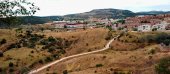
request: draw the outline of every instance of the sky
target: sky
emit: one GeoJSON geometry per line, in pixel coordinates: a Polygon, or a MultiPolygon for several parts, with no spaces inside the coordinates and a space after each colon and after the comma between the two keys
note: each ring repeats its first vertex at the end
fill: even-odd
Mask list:
{"type": "Polygon", "coordinates": [[[152,10],[161,11],[170,11],[170,0],[29,0],[27,1],[34,2],[36,6],[40,7],[40,11],[39,11],[34,15],[39,16],[47,16],[62,15],[78,13],[86,12],[90,11],[94,9],[103,9],[107,8],[122,9],[130,10],[134,12],[145,11],[154,11],[152,10]]]}

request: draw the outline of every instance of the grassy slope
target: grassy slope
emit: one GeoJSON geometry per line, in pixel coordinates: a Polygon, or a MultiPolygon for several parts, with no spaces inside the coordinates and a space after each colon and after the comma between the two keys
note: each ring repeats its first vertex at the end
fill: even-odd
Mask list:
{"type": "MultiPolygon", "coordinates": [[[[148,45],[143,48],[139,48],[138,45],[135,45],[136,50],[131,51],[127,50],[125,51],[118,51],[120,50],[114,51],[116,50],[112,48],[106,51],[94,54],[84,56],[71,59],[56,65],[49,68],[47,69],[50,71],[45,70],[40,72],[41,73],[45,73],[43,72],[50,73],[57,73],[61,74],[64,70],[68,70],[69,74],[96,74],[94,73],[101,74],[110,74],[116,71],[116,72],[120,72],[138,74],[155,74],[154,67],[160,58],[170,55],[170,52],[161,52],[160,50],[160,46],[156,44],[151,44],[153,45],[148,45]],[[100,67],[96,67],[97,64],[101,64],[104,66],[100,67]],[[156,51],[155,52],[154,54],[151,54],[151,51],[152,49],[156,51]]],[[[130,49],[134,47],[134,45],[128,45],[130,46],[122,47],[123,48],[130,49]]],[[[142,36],[141,34],[137,36],[142,36]]],[[[151,33],[146,33],[149,34],[153,34],[151,33]]],[[[136,35],[138,34],[132,33],[136,35]]],[[[115,46],[114,44],[113,46],[115,46]]]]}
{"type": "MultiPolygon", "coordinates": [[[[50,32],[44,33],[47,37],[50,36],[68,39],[69,40],[77,40],[70,48],[66,49],[66,51],[67,53],[62,56],[66,56],[81,53],[90,51],[100,49],[98,48],[103,48],[106,42],[105,38],[108,32],[108,30],[99,28],[101,29],[94,29],[82,30],[78,30],[75,32],[50,32]]],[[[22,48],[16,49],[17,48],[9,50],[4,53],[4,57],[0,57],[0,63],[3,65],[0,65],[0,68],[4,68],[8,67],[9,63],[12,62],[13,62],[15,66],[14,68],[18,70],[24,67],[29,66],[34,63],[39,61],[40,59],[45,58],[51,54],[46,51],[36,51],[38,50],[23,47],[22,48]],[[31,51],[34,51],[34,53],[31,53],[31,51]],[[16,66],[17,65],[19,66],[16,66]]],[[[0,31],[0,35],[4,35],[0,37],[2,40],[3,38],[7,39],[7,43],[9,43],[15,41],[16,41],[17,38],[15,36],[15,31],[12,30],[8,30],[4,29],[0,31]]],[[[42,65],[38,64],[40,65],[36,65],[36,67],[40,67],[42,65]]]]}
{"type": "Polygon", "coordinates": [[[50,36],[59,37],[64,38],[70,40],[76,40],[75,44],[71,44],[73,45],[69,48],[67,50],[68,53],[66,53],[66,56],[80,53],[85,52],[96,50],[102,48],[103,48],[107,41],[106,42],[105,38],[108,32],[108,30],[100,28],[96,29],[92,29],[84,30],[79,30],[72,32],[58,32],[60,33],[52,32],[44,33],[45,35],[50,36]]]}

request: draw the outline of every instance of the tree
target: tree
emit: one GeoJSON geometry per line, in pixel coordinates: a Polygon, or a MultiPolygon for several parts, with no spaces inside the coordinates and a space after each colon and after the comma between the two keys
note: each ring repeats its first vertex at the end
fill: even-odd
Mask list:
{"type": "Polygon", "coordinates": [[[35,14],[38,9],[39,11],[39,8],[38,7],[33,4],[35,3],[28,2],[25,0],[2,0],[0,3],[0,15],[1,19],[3,16],[4,18],[7,17],[11,17],[21,15],[31,15],[35,14]]]}
{"type": "Polygon", "coordinates": [[[27,16],[35,14],[38,9],[39,11],[39,8],[38,7],[34,5],[34,3],[29,2],[25,0],[1,0],[0,3],[0,23],[4,23],[8,25],[14,24],[14,22],[17,23],[19,22],[16,22],[17,18],[16,16],[20,16],[27,15],[25,16],[29,15],[27,16]]]}

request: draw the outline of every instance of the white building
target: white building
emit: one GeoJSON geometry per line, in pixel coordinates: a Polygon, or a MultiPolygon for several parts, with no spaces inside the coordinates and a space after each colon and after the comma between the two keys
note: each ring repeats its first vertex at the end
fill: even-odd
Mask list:
{"type": "Polygon", "coordinates": [[[138,26],[138,31],[147,32],[147,31],[151,31],[151,29],[152,29],[150,24],[144,24],[146,25],[142,25],[138,26]]]}
{"type": "Polygon", "coordinates": [[[64,27],[67,22],[65,21],[55,21],[51,24],[55,26],[55,28],[62,29],[60,28],[64,28],[64,27]]]}
{"type": "Polygon", "coordinates": [[[83,24],[67,24],[66,27],[70,29],[77,28],[84,28],[85,25],[83,24]]]}
{"type": "Polygon", "coordinates": [[[161,23],[153,25],[152,28],[152,29],[156,28],[159,32],[160,31],[166,30],[166,26],[169,25],[165,22],[161,22],[161,23]]]}

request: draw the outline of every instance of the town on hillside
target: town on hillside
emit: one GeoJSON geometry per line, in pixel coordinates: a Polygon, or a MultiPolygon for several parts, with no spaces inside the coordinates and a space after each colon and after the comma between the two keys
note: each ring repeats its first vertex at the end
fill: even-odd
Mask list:
{"type": "Polygon", "coordinates": [[[170,14],[163,14],[161,15],[144,15],[132,17],[128,17],[124,19],[110,19],[106,18],[102,19],[103,18],[91,18],[84,20],[79,20],[65,21],[67,20],[59,21],[54,21],[51,23],[47,23],[50,24],[52,25],[50,26],[54,26],[57,29],[65,29],[63,28],[71,30],[76,29],[94,28],[105,27],[115,31],[117,30],[134,31],[141,32],[158,31],[166,31],[170,30],[170,14]]]}

